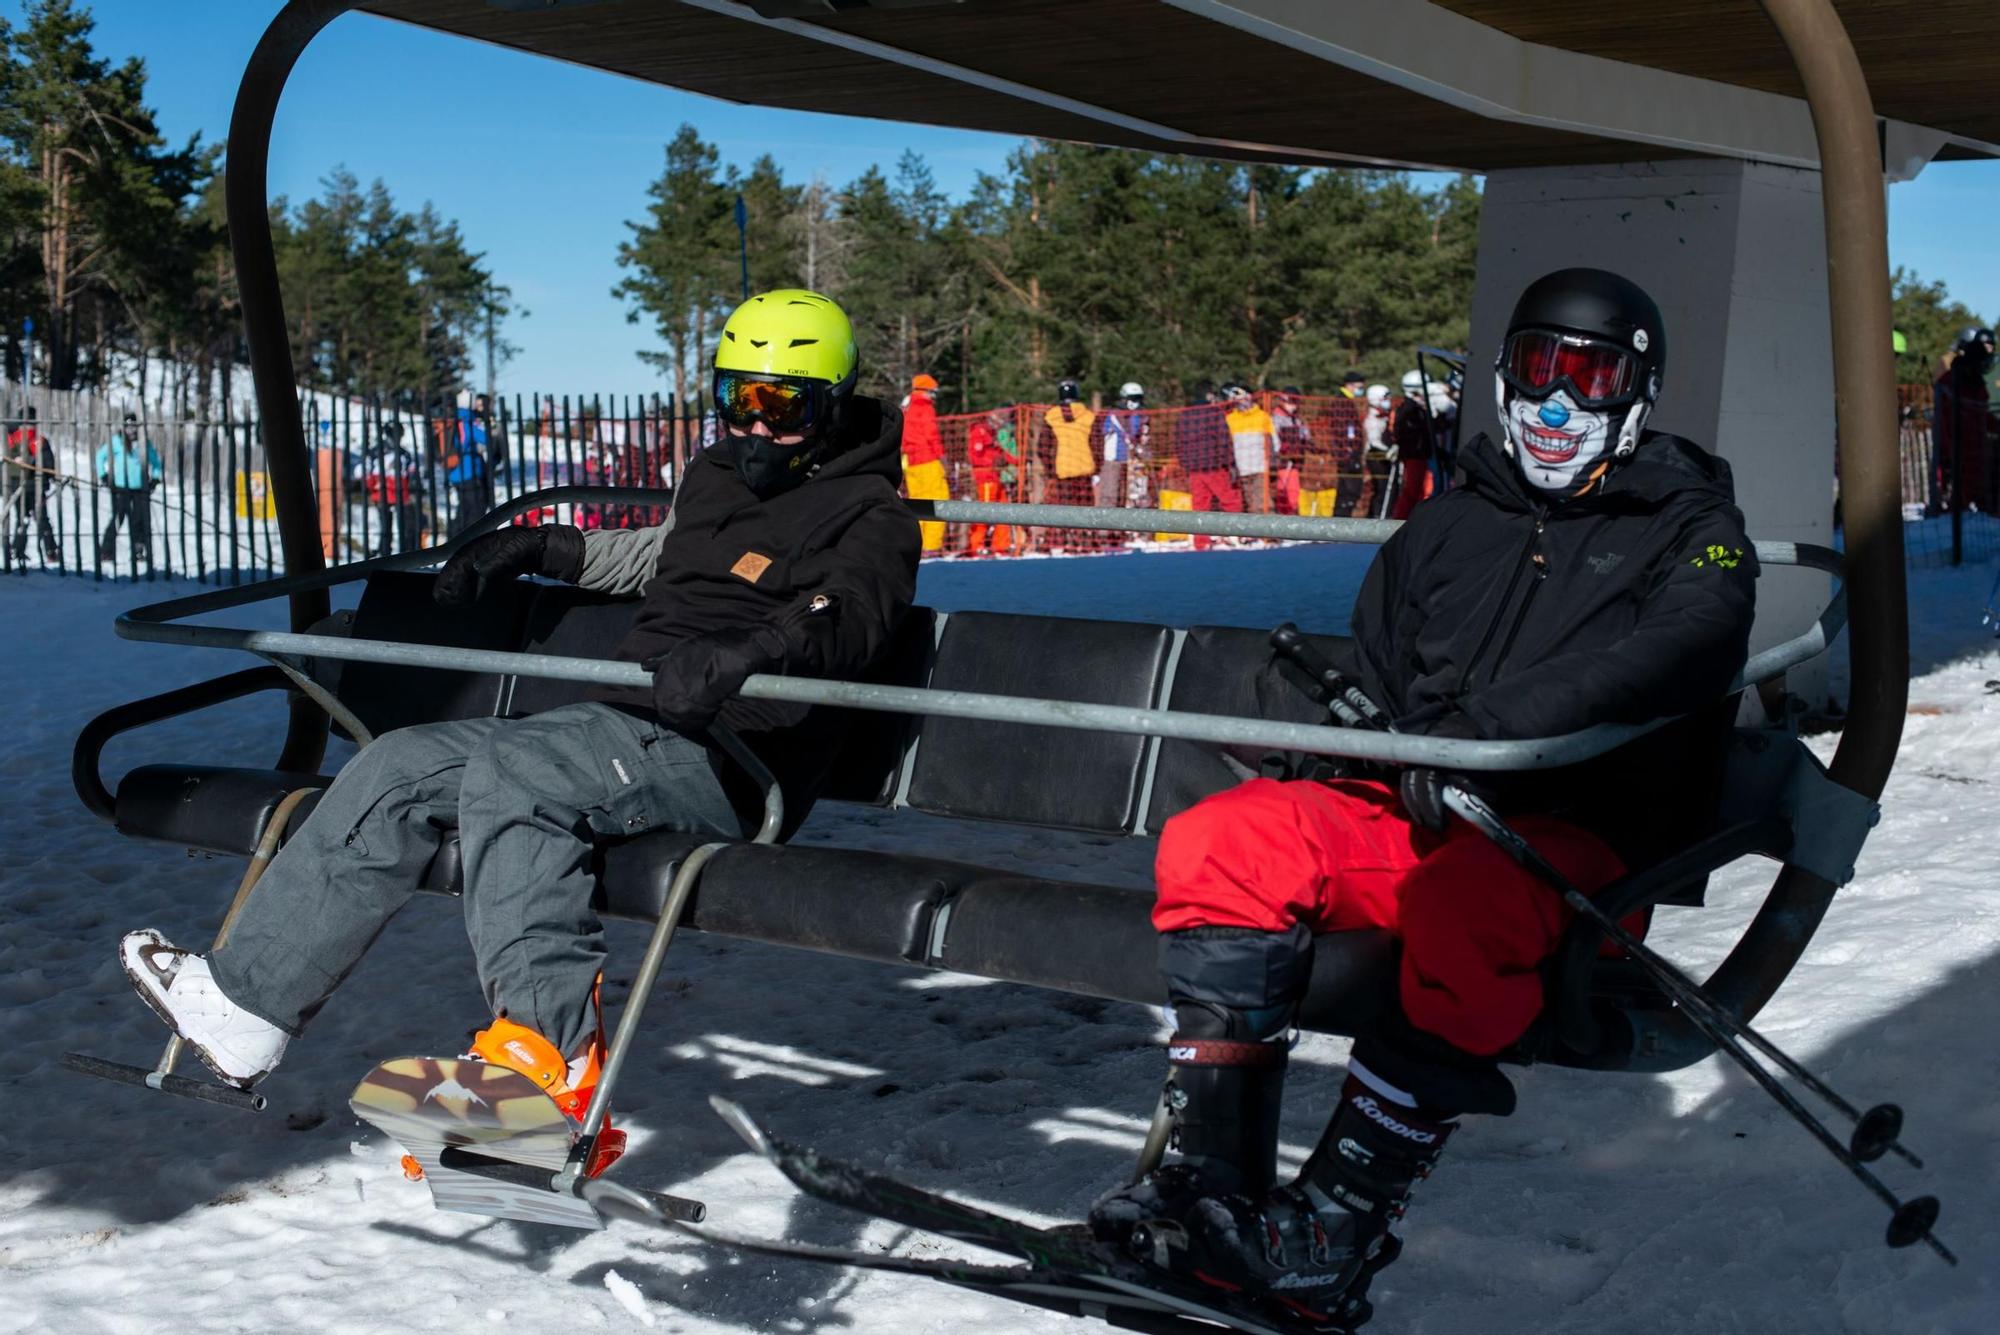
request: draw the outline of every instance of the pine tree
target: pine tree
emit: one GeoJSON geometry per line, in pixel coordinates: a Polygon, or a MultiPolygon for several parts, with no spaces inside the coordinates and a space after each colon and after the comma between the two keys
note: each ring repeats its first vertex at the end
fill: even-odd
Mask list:
{"type": "Polygon", "coordinates": [[[736,249],[732,215],[733,196],[717,176],[719,158],[714,146],[702,140],[692,125],[683,124],[665,149],[663,173],[647,190],[651,200],[645,222],[626,222],[633,236],[619,246],[617,263],[630,273],[612,291],[629,302],[627,321],[636,324],[647,317],[666,349],[639,354],[643,360],[672,376],[676,398],[687,403],[691,384],[708,355],[709,330],[716,327],[732,281],[736,249]]]}

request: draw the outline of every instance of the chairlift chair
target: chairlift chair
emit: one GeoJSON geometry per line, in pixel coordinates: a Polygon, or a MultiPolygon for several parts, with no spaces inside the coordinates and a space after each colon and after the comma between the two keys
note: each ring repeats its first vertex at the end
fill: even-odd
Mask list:
{"type": "MultiPolygon", "coordinates": [[[[227,212],[288,577],[137,608],[116,623],[124,638],[245,650],[271,664],[117,706],[90,722],[77,741],[73,777],[86,808],[127,834],[222,854],[265,855],[307,811],[333,724],[359,742],[404,723],[551,708],[590,683],[638,683],[643,669],[606,660],[627,608],[572,589],[522,582],[492,602],[452,615],[433,607],[424,567],[525,510],[569,502],[657,504],[657,492],[561,486],[512,501],[446,547],[324,570],[270,234],[266,170],[272,116],[292,64],[314,34],[355,0],[291,0],[273,21],[247,67],[231,122],[227,212]],[[287,693],[290,722],[269,770],[188,762],[137,767],[111,786],[100,775],[101,750],[113,736],[268,689],[287,693]],[[189,621],[277,597],[289,601],[290,631],[258,631],[189,621]],[[365,585],[352,620],[329,616],[329,589],[365,585]]],[[[1038,828],[1060,824],[1116,835],[1142,834],[1230,777],[1221,749],[1262,747],[1481,771],[1552,767],[1603,753],[1646,729],[1600,727],[1566,737],[1506,742],[1439,740],[1328,729],[1305,706],[1289,717],[1260,717],[1238,685],[1268,653],[1260,629],[1164,626],[917,611],[878,680],[856,684],[754,676],[744,695],[872,711],[837,767],[836,797],[1038,828]],[[1039,776],[985,764],[977,784],[951,772],[954,755],[1045,754],[1052,747],[1094,775],[1086,800],[1052,811],[1039,776]],[[985,654],[984,647],[1061,640],[1072,669],[1059,679],[1034,655],[985,654]]],[[[1854,688],[1846,728],[1830,766],[1821,766],[1785,723],[1736,732],[1716,825],[1690,845],[1608,888],[1603,902],[1618,914],[1689,897],[1711,871],[1754,853],[1780,865],[1758,913],[1705,985],[1730,1013],[1747,1021],[1785,981],[1859,850],[1896,752],[1908,678],[1880,154],[1867,87],[1828,0],[1762,0],[1793,55],[1814,114],[1824,172],[1841,472],[1846,488],[1847,557],[1803,544],[1759,542],[1759,561],[1840,574],[1841,586],[1807,632],[1754,657],[1737,688],[1775,683],[1849,628],[1854,688]]],[[[654,922],[653,967],[676,927],[1137,1002],[1160,1001],[1145,892],[1021,876],[938,857],[782,845],[783,795],[767,782],[766,823],[756,839],[717,847],[661,832],[604,848],[598,878],[606,915],[654,922]]],[[[1660,991],[1597,952],[1595,931],[1578,923],[1550,963],[1547,1013],[1517,1057],[1604,1071],[1666,1071],[1700,1059],[1711,1049],[1660,991]]],[[[1379,543],[1395,526],[1385,522],[936,501],[926,518],[1067,528],[1379,543]]],[[[1390,993],[1395,945],[1383,933],[1322,938],[1301,1023],[1312,1030],[1353,1034],[1390,993]]],[[[201,1083],[174,1077],[172,1046],[157,1067],[125,1076],[180,1094],[201,1083]]],[[[421,889],[454,894],[460,871],[449,840],[421,889]]],[[[647,997],[635,986],[617,1035],[628,1044],[647,997]]],[[[204,1085],[214,1101],[256,1102],[204,1085]]]]}

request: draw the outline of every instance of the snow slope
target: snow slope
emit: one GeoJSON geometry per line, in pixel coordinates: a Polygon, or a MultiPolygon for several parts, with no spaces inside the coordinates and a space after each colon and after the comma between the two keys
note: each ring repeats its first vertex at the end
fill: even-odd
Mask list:
{"type": "MultiPolygon", "coordinates": [[[[0,683],[11,702],[0,753],[0,1104],[0,1332],[284,1331],[535,1330],[1033,1332],[1085,1329],[1063,1318],[907,1279],[750,1259],[624,1224],[589,1235],[438,1214],[395,1167],[396,1149],[345,1111],[345,1095],[371,1060],[412,1051],[451,1052],[483,1016],[453,904],[415,900],[266,1087],[273,1108],[255,1117],[77,1078],[54,1066],[68,1048],[149,1063],[165,1032],[131,995],[112,957],[120,932],[150,923],[189,941],[211,932],[241,867],[122,838],[81,811],[67,781],[68,748],[84,719],[114,702],[239,666],[229,655],[117,642],[108,626],[117,609],[170,592],[37,577],[0,581],[0,683]]],[[[2000,1328],[2000,847],[2000,698],[1981,689],[2000,664],[1975,624],[1991,571],[1917,575],[1918,677],[1902,759],[1859,872],[1761,1024],[1858,1102],[1902,1100],[1926,1173],[1884,1162],[1893,1184],[1944,1196],[1943,1234],[1966,1262],[1952,1272],[1925,1251],[1882,1248],[1883,1211],[1735,1070],[1713,1061],[1667,1078],[1525,1071],[1515,1118],[1470,1120],[1411,1213],[1406,1258],[1383,1277],[1375,1332],[1990,1332],[2000,1328]]],[[[636,1142],[625,1180],[704,1198],[721,1226],[938,1253],[950,1245],[802,1202],[708,1112],[706,1094],[726,1090],[783,1133],[979,1201],[1049,1219],[1074,1216],[1131,1162],[1162,1069],[1153,1015],[1139,1008],[693,936],[676,945],[619,1115],[636,1142]]],[[[1351,586],[1347,559],[1279,550],[926,569],[925,595],[938,603],[1266,624],[1346,600],[1283,594],[1280,580],[1351,586]]],[[[846,845],[951,848],[954,857],[1144,885],[1149,847],[826,807],[800,837],[846,845]]],[[[268,765],[280,707],[264,698],[164,726],[114,747],[110,768],[173,756],[268,765]]],[[[1655,939],[1694,966],[1718,959],[1769,881],[1767,868],[1747,865],[1718,878],[1709,911],[1664,911],[1655,939]]],[[[1313,1037],[1296,1052],[1286,1143],[1302,1156],[1340,1077],[1345,1043],[1313,1037]]],[[[636,961],[643,933],[613,924],[614,968],[636,961]]]]}

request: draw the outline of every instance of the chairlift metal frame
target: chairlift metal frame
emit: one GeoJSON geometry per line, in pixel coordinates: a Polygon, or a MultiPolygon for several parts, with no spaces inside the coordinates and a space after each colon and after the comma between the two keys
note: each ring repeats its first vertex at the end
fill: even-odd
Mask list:
{"type": "MultiPolygon", "coordinates": [[[[268,152],[277,103],[296,60],[318,32],[361,0],[290,0],[267,28],[246,66],[230,122],[226,209],[287,577],[138,608],[118,618],[117,633],[130,639],[242,649],[263,656],[279,668],[244,672],[108,711],[79,737],[75,778],[86,807],[109,820],[116,812],[95,763],[107,737],[174,713],[272,687],[294,686],[278,770],[312,774],[323,760],[331,719],[348,711],[307,672],[306,657],[621,683],[646,680],[636,665],[342,638],[310,632],[329,612],[328,590],[378,572],[433,565],[457,545],[326,570],[318,540],[312,471],[299,408],[268,215],[268,152]],[[291,630],[283,632],[188,624],[183,620],[278,597],[289,602],[291,630]]],[[[1849,38],[1830,0],[1760,0],[1796,64],[1819,141],[1827,244],[1839,458],[1848,557],[1802,543],[1758,543],[1760,561],[1839,573],[1842,586],[1809,630],[1753,658],[1738,685],[1766,682],[1827,648],[1844,623],[1849,628],[1853,689],[1846,726],[1829,768],[1830,782],[1868,804],[1878,797],[1894,762],[1907,698],[1908,654],[1881,149],[1872,100],[1849,38]]],[[[1544,768],[1601,754],[1647,729],[1596,727],[1564,738],[1487,742],[1402,737],[1173,711],[1115,708],[919,689],[755,676],[742,689],[750,697],[1242,744],[1470,770],[1544,768]]],[[[1837,876],[1787,862],[1751,924],[1704,986],[1726,1010],[1747,1020],[1769,999],[1800,957],[1832,898],[1837,876]]],[[[1395,526],[1387,522],[936,502],[928,518],[1116,530],[1379,543],[1395,526]]],[[[575,500],[655,503],[658,493],[621,489],[559,488],[525,497],[489,515],[476,534],[533,507],[575,500]]],[[[646,956],[654,969],[703,860],[688,858],[646,956]]],[[[775,837],[783,800],[769,781],[763,840],[775,837]]],[[[590,1117],[600,1122],[623,1046],[617,1046],[590,1117]]],[[[645,997],[636,986],[617,1039],[628,1044],[645,997]]],[[[172,1091],[172,1047],[145,1083],[172,1091]]]]}

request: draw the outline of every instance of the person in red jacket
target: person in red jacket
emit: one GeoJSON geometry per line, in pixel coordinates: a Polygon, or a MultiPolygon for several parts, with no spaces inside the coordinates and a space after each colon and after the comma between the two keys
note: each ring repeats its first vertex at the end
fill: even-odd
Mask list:
{"type": "MultiPolygon", "coordinates": [[[[934,401],[939,382],[928,374],[919,374],[913,378],[904,416],[902,458],[906,495],[910,500],[950,500],[950,489],[945,475],[943,446],[934,401]]],[[[945,525],[941,522],[924,522],[921,526],[923,555],[937,555],[943,551],[945,525]]]]}
{"type": "MultiPolygon", "coordinates": [[[[1008,418],[1011,406],[1002,406],[969,427],[967,441],[968,461],[972,472],[973,500],[992,503],[1009,500],[1003,476],[1003,467],[1011,474],[1011,455],[1000,446],[1001,429],[1012,430],[1008,418]]],[[[977,523],[970,526],[967,542],[959,554],[969,556],[985,556],[1011,552],[1012,532],[1010,526],[977,523]]]]}

